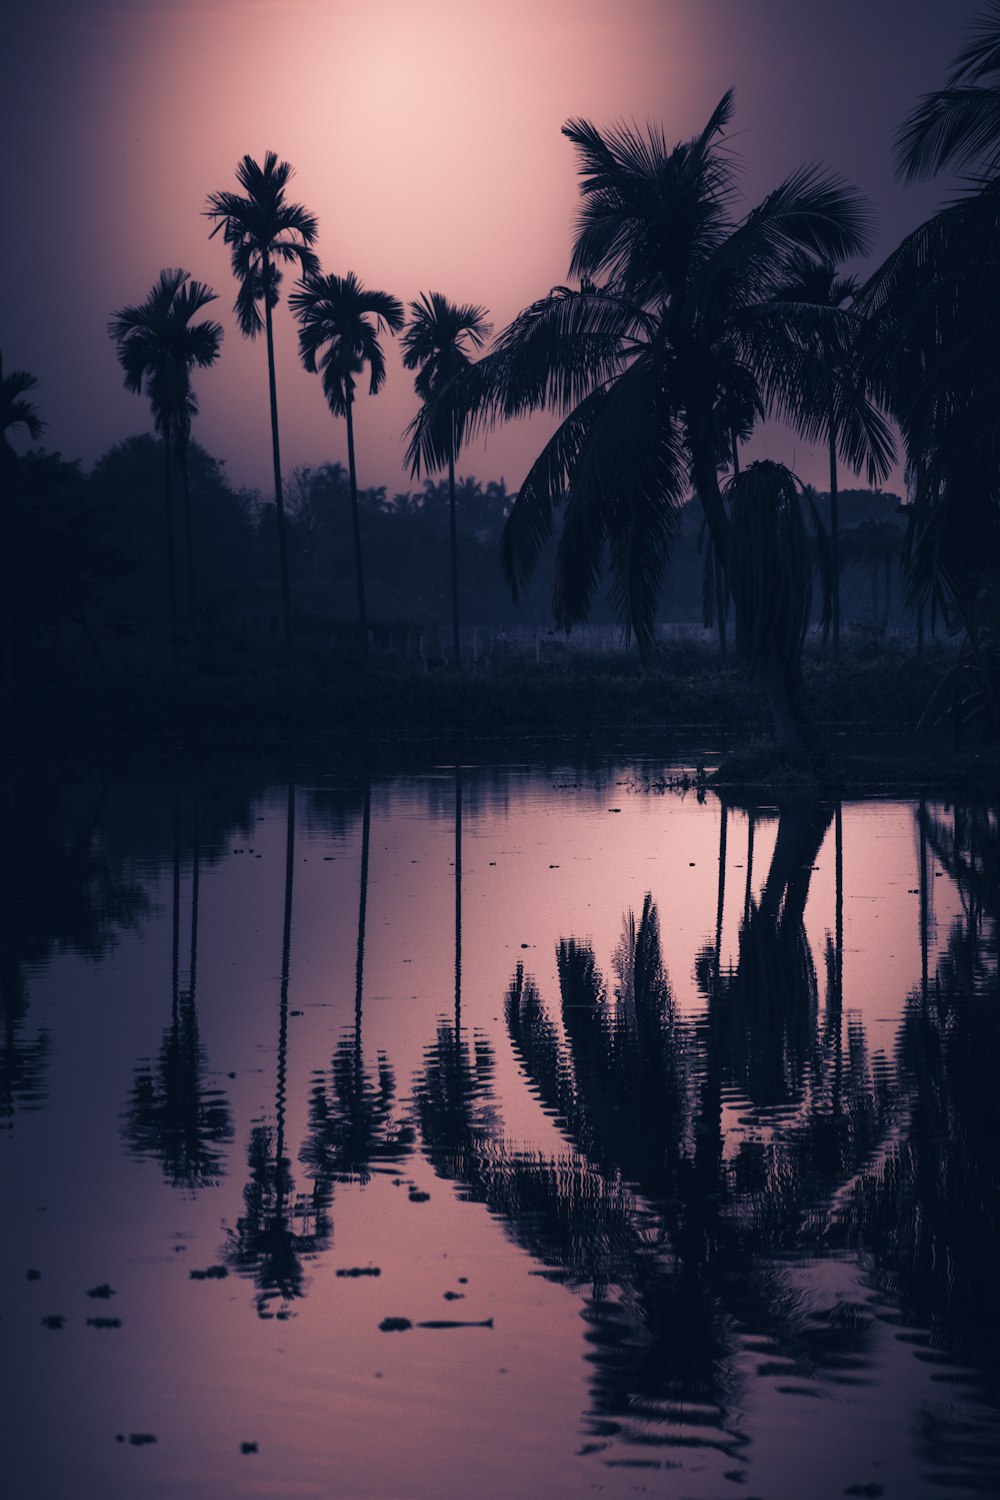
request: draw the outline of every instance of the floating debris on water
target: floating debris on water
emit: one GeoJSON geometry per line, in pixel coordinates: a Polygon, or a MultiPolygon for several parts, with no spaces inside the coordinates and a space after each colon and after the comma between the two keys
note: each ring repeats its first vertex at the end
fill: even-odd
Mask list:
{"type": "Polygon", "coordinates": [[[224,1266],[218,1265],[212,1265],[204,1269],[191,1269],[189,1273],[190,1279],[198,1280],[215,1279],[225,1279],[228,1275],[228,1269],[224,1266]]]}
{"type": "Polygon", "coordinates": [[[29,1268],[26,1273],[26,1279],[29,1281],[36,1281],[41,1279],[41,1272],[38,1270],[33,1268],[29,1268]]]}
{"type": "Polygon", "coordinates": [[[143,1446],[156,1443],[158,1438],[150,1433],[130,1433],[128,1440],[132,1446],[143,1446]]]}
{"type": "Polygon", "coordinates": [[[457,1300],[462,1300],[466,1294],[448,1290],[443,1295],[444,1300],[452,1301],[457,1300]]]}
{"type": "Polygon", "coordinates": [[[65,1315],[44,1315],[41,1320],[43,1326],[52,1330],[61,1330],[65,1325],[66,1320],[65,1315]]]}
{"type": "Polygon", "coordinates": [[[241,1454],[254,1454],[258,1453],[258,1443],[255,1441],[245,1441],[240,1443],[240,1450],[241,1454]]]}
{"type": "Polygon", "coordinates": [[[107,1317],[94,1317],[86,1319],[87,1325],[99,1329],[119,1329],[122,1325],[122,1320],[119,1318],[107,1317]]]}
{"type": "Polygon", "coordinates": [[[117,1294],[114,1289],[107,1283],[103,1283],[88,1290],[86,1294],[89,1298],[103,1299],[107,1299],[117,1294]]]}
{"type": "Polygon", "coordinates": [[[377,1277],[381,1275],[381,1268],[376,1266],[360,1267],[338,1268],[335,1275],[340,1278],[377,1277]]]}
{"type": "Polygon", "coordinates": [[[405,1331],[410,1330],[413,1326],[411,1320],[401,1317],[386,1317],[379,1325],[379,1331],[405,1331]]]}
{"type": "Polygon", "coordinates": [[[491,1317],[482,1321],[431,1320],[419,1322],[416,1326],[420,1328],[435,1329],[480,1328],[493,1328],[495,1320],[491,1317]]]}

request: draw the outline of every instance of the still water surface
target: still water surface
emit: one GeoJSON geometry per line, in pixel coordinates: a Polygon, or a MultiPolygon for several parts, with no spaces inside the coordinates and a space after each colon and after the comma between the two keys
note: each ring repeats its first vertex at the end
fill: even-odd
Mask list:
{"type": "Polygon", "coordinates": [[[5,807],[0,1055],[0,1462],[5,1500],[243,1500],[464,1500],[468,1497],[912,1497],[999,1493],[997,1296],[1000,829],[995,808],[895,800],[748,804],[662,788],[662,763],[439,765],[397,776],[334,768],[278,783],[231,775],[198,781],[9,787],[5,807]]]}

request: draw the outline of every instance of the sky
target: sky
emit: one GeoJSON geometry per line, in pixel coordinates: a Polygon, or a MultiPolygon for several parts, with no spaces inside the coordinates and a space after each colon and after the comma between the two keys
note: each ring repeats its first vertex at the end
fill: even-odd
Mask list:
{"type": "MultiPolygon", "coordinates": [[[[273,150],[296,169],[288,194],[318,215],[321,267],[411,300],[427,290],[486,306],[496,330],[566,277],[578,194],[574,150],[560,131],[567,118],[661,124],[670,143],[696,135],[727,87],[737,91],[729,142],[745,166],[746,210],[802,163],[820,162],[855,182],[875,204],[879,230],[870,260],[849,269],[870,269],[948,196],[947,182],[905,188],[892,178],[892,135],[920,95],[940,86],[981,5],[970,0],[848,0],[822,7],[813,0],[96,0],[32,0],[0,18],[0,102],[8,151],[4,174],[9,227],[2,246],[0,345],[5,367],[34,373],[46,447],[90,466],[110,445],[152,428],[147,402],[126,392],[106,324],[114,309],[144,300],[163,266],[183,267],[219,294],[209,310],[225,328],[221,359],[194,380],[201,411],[193,435],[225,465],[232,483],[271,492],[266,350],[237,331],[228,252],[203,214],[209,192],[236,188],[237,161],[273,150]]],[[[301,370],[292,317],[283,301],[274,318],[283,469],[347,460],[345,424],[328,413],[318,379],[301,370]]],[[[376,398],[360,396],[355,420],[359,483],[397,491],[418,487],[405,472],[403,431],[417,409],[412,380],[391,348],[386,386],[376,398]]],[[[500,429],[462,454],[458,471],[518,486],[553,424],[542,416],[500,429]]],[[[786,430],[769,423],[755,436],[747,456],[787,462],[806,480],[825,488],[825,459],[786,430]]]]}

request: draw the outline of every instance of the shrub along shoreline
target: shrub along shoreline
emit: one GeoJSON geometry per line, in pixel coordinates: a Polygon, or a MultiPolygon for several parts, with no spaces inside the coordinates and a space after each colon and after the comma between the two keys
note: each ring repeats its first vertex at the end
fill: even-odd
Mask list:
{"type": "MultiPolygon", "coordinates": [[[[380,755],[431,753],[460,736],[464,746],[492,756],[523,755],[526,741],[566,740],[616,751],[671,756],[670,740],[708,737],[733,752],[727,762],[729,784],[793,786],[802,779],[779,764],[769,747],[767,706],[738,663],[724,666],[711,646],[681,642],[662,651],[645,671],[631,654],[553,648],[539,661],[513,653],[456,672],[374,657],[366,677],[352,659],[300,655],[289,669],[275,657],[209,659],[184,676],[148,669],[35,682],[7,706],[4,758],[10,765],[104,768],[188,761],[352,755],[362,743],[378,746],[380,755]]],[[[894,643],[869,642],[843,652],[838,662],[818,648],[807,651],[803,666],[807,694],[830,751],[831,785],[993,787],[999,783],[997,751],[976,744],[972,726],[955,726],[941,690],[955,653],[938,647],[918,655],[894,643]]]]}

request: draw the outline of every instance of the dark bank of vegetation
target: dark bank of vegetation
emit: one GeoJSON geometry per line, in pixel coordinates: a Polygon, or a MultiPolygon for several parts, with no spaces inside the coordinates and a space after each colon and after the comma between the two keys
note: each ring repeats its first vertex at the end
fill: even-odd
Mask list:
{"type": "Polygon", "coordinates": [[[725,146],[734,106],[727,92],[699,136],[669,149],[662,131],[566,123],[579,160],[581,201],[567,285],[554,288],[489,342],[484,309],[430,293],[410,303],[319,266],[316,217],[285,196],[292,169],[273,153],[238,164],[239,192],[211,193],[205,213],[230,250],[241,334],[265,337],[274,470],[274,501],[231,490],[223,467],[193,442],[194,372],[218,361],[222,328],[200,315],[216,294],[181,270],[163,270],[145,301],[116,310],[109,323],[128,389],[149,399],[156,436],[117,445],[86,475],[53,453],[16,454],[10,435],[41,435],[31,375],[2,373],[3,688],[8,708],[7,752],[195,742],[340,741],[351,735],[649,730],[703,723],[748,738],[769,733],[779,761],[815,777],[830,772],[824,725],[951,725],[957,744],[976,750],[1000,739],[1000,485],[996,246],[1000,193],[1000,6],[993,5],[955,65],[948,88],[923,100],[898,134],[898,169],[911,179],[949,165],[976,169],[961,197],[909,236],[863,286],[840,269],[872,246],[872,209],[855,188],[819,168],[802,169],[738,218],[739,173],[725,146]],[[348,463],[282,473],[272,332],[284,265],[300,276],[289,296],[305,369],[318,373],[331,414],[346,421],[348,463]],[[407,433],[411,476],[445,475],[395,497],[359,488],[352,416],[360,381],[374,397],[386,382],[383,337],[400,332],[421,405],[407,433]],[[455,475],[467,436],[542,408],[561,421],[516,494],[455,475]],[[771,415],[829,447],[829,492],[818,498],[778,463],[741,464],[742,444],[771,415]],[[505,633],[525,624],[569,630],[605,618],[617,622],[638,655],[599,660],[548,639],[521,653],[505,633]],[[905,505],[877,489],[840,491],[840,466],[880,485],[894,460],[893,422],[902,437],[910,491],[905,505]],[[701,620],[716,630],[717,658],[663,644],[662,621],[701,620]],[[899,623],[913,624],[915,656],[875,644],[899,623]],[[811,626],[821,628],[830,654],[803,652],[811,626]],[[950,658],[927,642],[936,627],[951,643],[950,658]],[[461,622],[484,629],[463,646],[461,622]]]}

